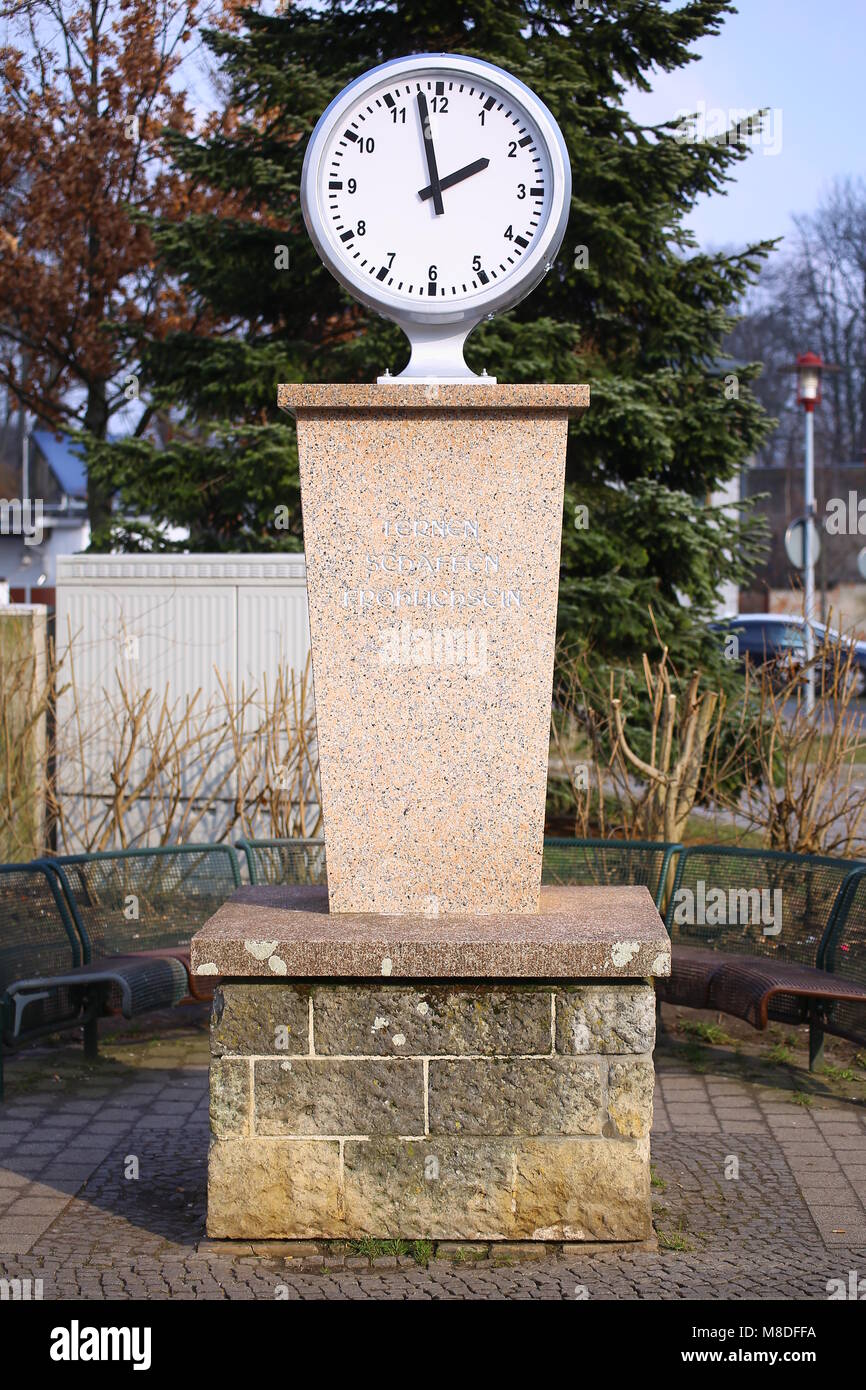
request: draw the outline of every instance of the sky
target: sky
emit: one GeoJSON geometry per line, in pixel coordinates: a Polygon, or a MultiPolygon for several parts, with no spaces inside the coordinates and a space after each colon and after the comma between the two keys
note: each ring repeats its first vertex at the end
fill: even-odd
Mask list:
{"type": "Polygon", "coordinates": [[[703,111],[708,129],[714,113],[772,107],[763,149],[756,139],[754,152],[738,169],[725,197],[701,198],[688,222],[702,247],[731,247],[792,232],[792,215],[812,212],[835,178],[866,178],[866,133],[862,107],[866,73],[866,0],[740,0],[738,14],[728,17],[719,35],[694,46],[701,60],[671,74],[654,73],[652,93],[632,93],[627,103],[633,115],[644,123],[657,123],[686,111],[703,111]]]}
{"type": "MultiPolygon", "coordinates": [[[[733,112],[771,108],[765,135],[755,140],[754,153],[735,170],[735,182],[729,185],[727,195],[701,199],[688,222],[702,247],[732,247],[792,233],[792,215],[814,212],[823,192],[839,177],[866,178],[866,132],[861,102],[866,80],[866,0],[739,0],[738,13],[727,17],[719,34],[693,46],[700,59],[673,73],[653,72],[651,93],[631,92],[626,104],[637,119],[652,125],[686,112],[705,111],[707,127],[733,112]]],[[[201,113],[211,108],[212,94],[200,52],[186,63],[182,73],[191,104],[201,113]]],[[[668,0],[676,8],[687,0],[668,0]]],[[[274,6],[263,0],[262,9],[274,6]]]]}

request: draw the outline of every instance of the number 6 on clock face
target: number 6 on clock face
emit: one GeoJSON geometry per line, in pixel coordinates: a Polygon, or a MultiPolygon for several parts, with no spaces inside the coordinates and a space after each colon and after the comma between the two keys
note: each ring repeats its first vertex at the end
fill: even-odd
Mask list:
{"type": "Polygon", "coordinates": [[[565,234],[571,191],[570,165],[561,132],[549,110],[523,83],[491,64],[456,54],[411,55],[374,68],[343,89],[320,118],[306,151],[301,184],[302,207],[308,231],[324,264],[354,297],[405,329],[413,350],[402,379],[478,380],[463,361],[463,341],[480,320],[523,299],[548,271],[565,234]]]}

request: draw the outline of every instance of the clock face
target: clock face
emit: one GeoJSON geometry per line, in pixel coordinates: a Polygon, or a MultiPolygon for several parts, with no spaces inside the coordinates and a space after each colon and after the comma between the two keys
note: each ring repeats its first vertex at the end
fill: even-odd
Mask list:
{"type": "Polygon", "coordinates": [[[330,106],[313,134],[304,169],[304,204],[308,227],[325,263],[350,290],[388,316],[400,320],[479,318],[524,296],[548,269],[564,230],[570,184],[562,139],[551,114],[528,89],[499,69],[476,60],[447,55],[421,55],[386,64],[353,83],[330,106]]]}

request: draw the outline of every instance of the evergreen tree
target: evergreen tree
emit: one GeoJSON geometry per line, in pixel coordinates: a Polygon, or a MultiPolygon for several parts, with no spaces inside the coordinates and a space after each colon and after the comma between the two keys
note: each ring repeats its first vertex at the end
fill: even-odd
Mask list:
{"type": "MultiPolygon", "coordinates": [[[[766,434],[767,421],[749,386],[759,366],[742,366],[733,382],[719,355],[734,309],[771,246],[766,242],[733,254],[703,254],[682,225],[697,197],[721,190],[747,149],[736,130],[729,139],[698,142],[675,121],[650,129],[635,123],[623,104],[627,84],[649,88],[653,70],[672,70],[694,60],[692,44],[717,30],[733,7],[725,0],[692,0],[674,11],[656,0],[592,0],[588,7],[540,0],[399,0],[331,0],[325,5],[300,2],[275,17],[247,9],[239,29],[207,36],[230,90],[232,117],[204,139],[168,134],[172,157],[186,176],[224,194],[233,214],[150,223],[163,262],[201,310],[208,332],[178,332],[145,354],[154,398],[184,415],[169,446],[158,452],[142,440],[91,450],[91,466],[106,485],[119,489],[125,509],[189,527],[193,549],[271,549],[302,545],[293,425],[274,405],[279,380],[372,381],[386,367],[399,371],[409,355],[401,331],[359,307],[320,264],[304,228],[299,201],[301,166],[309,134],[325,106],[346,83],[374,64],[415,51],[448,51],[476,55],[512,71],[542,97],[562,127],[573,169],[572,215],[556,268],[526,301],[475,331],[466,352],[469,363],[507,382],[591,382],[593,406],[570,430],[560,612],[561,630],[619,658],[635,656],[653,640],[650,610],[676,657],[690,660],[702,643],[700,624],[721,581],[744,576],[756,540],[747,522],[706,506],[708,495],[735,472],[766,434]]],[[[126,531],[126,544],[162,544],[154,534],[126,531]]]]}

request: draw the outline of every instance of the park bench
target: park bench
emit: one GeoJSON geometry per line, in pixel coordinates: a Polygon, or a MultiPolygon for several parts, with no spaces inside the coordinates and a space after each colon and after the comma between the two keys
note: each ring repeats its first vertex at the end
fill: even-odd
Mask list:
{"type": "Polygon", "coordinates": [[[280,839],[245,839],[236,842],[237,850],[243,852],[246,858],[250,883],[255,884],[326,884],[325,844],[323,839],[284,838],[280,839]]]}
{"type": "Polygon", "coordinates": [[[841,1031],[844,1011],[866,1003],[866,980],[863,976],[863,932],[857,942],[845,939],[852,862],[823,856],[697,845],[680,851],[664,917],[672,942],[672,975],[656,981],[657,995],[664,1002],[729,1013],[763,1031],[770,1021],[810,1024],[810,1069],[822,1061],[825,1031],[863,1041],[866,1031],[841,1031]],[[856,955],[857,969],[840,968],[856,955]]]}
{"type": "Polygon", "coordinates": [[[845,881],[819,949],[817,965],[832,977],[837,984],[846,981],[858,990],[857,996],[837,994],[823,1004],[826,1014],[825,1030],[857,1043],[866,1042],[866,865],[853,869],[845,881]]]}
{"type": "Polygon", "coordinates": [[[45,861],[58,878],[71,915],[78,929],[88,935],[95,958],[123,954],[154,959],[174,958],[186,969],[189,996],[196,999],[211,999],[214,981],[191,975],[189,955],[190,939],[241,885],[240,865],[234,847],[224,844],[204,845],[190,844],[64,856],[45,861]]]}
{"type": "Polygon", "coordinates": [[[0,1100],[3,1094],[3,1051],[16,1049],[26,1042],[60,1031],[83,1028],[85,1055],[94,1057],[97,1047],[97,1019],[106,1012],[120,1010],[126,1018],[177,1003],[186,993],[186,971],[177,959],[152,959],[122,954],[94,960],[88,935],[70,913],[58,874],[42,861],[32,863],[0,865],[0,1100]]]}
{"type": "Polygon", "coordinates": [[[587,886],[595,885],[604,886],[642,885],[647,886],[659,910],[674,856],[680,851],[680,845],[648,841],[548,838],[544,841],[542,883],[587,886]]]}
{"type": "MultiPolygon", "coordinates": [[[[669,865],[679,847],[655,842],[624,841],[560,838],[545,840],[542,881],[548,884],[609,886],[628,884],[646,884],[659,907],[669,865]]],[[[235,847],[246,855],[250,882],[255,884],[326,883],[325,845],[323,840],[279,839],[241,839],[235,847]]]]}

